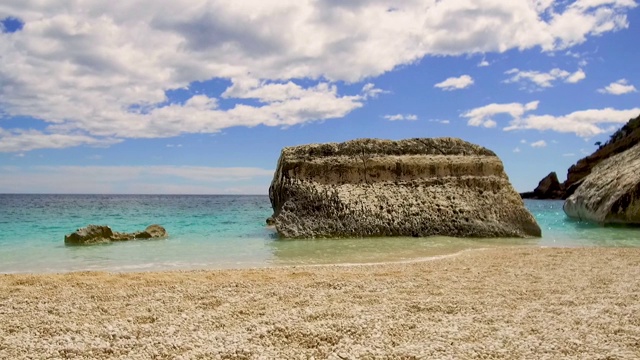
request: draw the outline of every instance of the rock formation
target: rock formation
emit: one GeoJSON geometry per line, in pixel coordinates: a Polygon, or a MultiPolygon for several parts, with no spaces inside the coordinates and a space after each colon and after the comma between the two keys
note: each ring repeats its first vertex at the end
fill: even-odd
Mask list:
{"type": "Polygon", "coordinates": [[[521,193],[522,198],[541,199],[557,199],[561,197],[564,189],[562,184],[559,181],[556,172],[552,172],[541,180],[536,188],[533,192],[521,193]]]}
{"type": "Polygon", "coordinates": [[[162,226],[154,224],[147,227],[144,231],[140,231],[132,233],[125,233],[113,232],[110,227],[98,225],[88,225],[87,227],[78,229],[73,233],[66,235],[64,240],[66,245],[84,245],[106,243],[116,241],[124,241],[136,239],[140,239],[159,238],[167,236],[167,232],[162,226]]]}
{"type": "Polygon", "coordinates": [[[569,217],[596,222],[603,224],[640,224],[640,143],[626,151],[611,157],[592,169],[590,174],[583,179],[582,183],[572,195],[565,202],[563,209],[569,217]]]}
{"type": "Polygon", "coordinates": [[[274,213],[272,219],[279,234],[287,238],[371,236],[424,236],[439,235],[465,237],[516,237],[541,236],[541,230],[510,183],[499,158],[488,149],[455,138],[392,140],[362,139],[339,143],[317,144],[283,148],[269,192],[274,213]]]}
{"type": "MultiPolygon", "coordinates": [[[[619,154],[631,148],[640,142],[640,116],[631,119],[620,129],[610,136],[610,140],[604,144],[600,144],[599,148],[595,152],[588,156],[579,160],[579,161],[568,169],[566,181],[560,185],[560,192],[552,192],[550,197],[544,197],[550,199],[565,199],[575,192],[582,182],[591,172],[593,168],[603,161],[614,155],[619,154]]],[[[523,198],[538,198],[535,190],[531,192],[520,193],[523,198]]]]}

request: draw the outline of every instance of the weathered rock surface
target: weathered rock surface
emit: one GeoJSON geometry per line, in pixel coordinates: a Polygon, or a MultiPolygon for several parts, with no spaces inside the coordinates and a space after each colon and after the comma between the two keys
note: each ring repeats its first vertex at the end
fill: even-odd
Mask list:
{"type": "Polygon", "coordinates": [[[566,200],[563,207],[565,212],[569,217],[596,222],[603,224],[640,224],[640,143],[630,149],[607,159],[594,168],[572,195],[566,200]]]}
{"type": "MultiPolygon", "coordinates": [[[[550,197],[544,197],[548,199],[566,199],[580,187],[583,181],[592,171],[592,169],[603,161],[613,156],[621,153],[631,148],[640,142],[640,115],[637,118],[631,119],[621,128],[612,135],[609,141],[604,144],[595,143],[600,145],[596,151],[590,155],[581,159],[575,164],[570,167],[567,172],[567,178],[565,182],[561,184],[561,190],[558,192],[552,192],[550,197]]],[[[538,198],[535,190],[531,192],[520,193],[523,198],[538,198]]]]}
{"type": "Polygon", "coordinates": [[[339,143],[317,144],[283,148],[269,192],[273,210],[273,221],[279,234],[288,238],[364,236],[425,236],[438,235],[466,237],[516,237],[541,236],[541,230],[510,183],[499,158],[490,150],[458,139],[450,138],[425,139],[394,140],[362,139],[339,143]]]}
{"type": "Polygon", "coordinates": [[[64,240],[66,245],[86,245],[113,242],[114,241],[124,241],[136,239],[145,239],[166,237],[168,232],[160,225],[155,224],[147,227],[144,231],[140,231],[132,233],[127,233],[113,232],[111,228],[107,226],[97,225],[88,225],[87,227],[78,229],[73,233],[66,235],[64,240]]]}

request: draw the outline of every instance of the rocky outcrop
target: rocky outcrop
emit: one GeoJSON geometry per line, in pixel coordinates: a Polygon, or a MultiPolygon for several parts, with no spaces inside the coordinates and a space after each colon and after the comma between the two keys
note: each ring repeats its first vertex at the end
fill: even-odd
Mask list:
{"type": "Polygon", "coordinates": [[[366,236],[423,236],[440,235],[464,237],[516,237],[541,236],[541,230],[510,183],[499,158],[488,149],[455,138],[392,140],[362,139],[339,143],[317,144],[283,148],[269,192],[273,213],[272,220],[279,234],[287,238],[366,236]]]}
{"type": "Polygon", "coordinates": [[[167,236],[166,230],[160,225],[155,224],[147,227],[145,230],[132,233],[127,233],[113,232],[110,227],[98,225],[88,225],[87,227],[78,229],[73,233],[66,235],[64,240],[66,245],[84,245],[104,243],[119,241],[124,241],[138,239],[163,238],[167,236]]]}
{"type": "Polygon", "coordinates": [[[611,157],[592,169],[591,173],[583,179],[582,183],[576,190],[565,202],[563,207],[566,214],[570,217],[578,219],[591,221],[603,224],[640,224],[640,144],[639,144],[624,152],[611,157]]]}
{"type": "MultiPolygon", "coordinates": [[[[605,144],[595,143],[600,146],[595,152],[588,156],[579,160],[579,161],[568,169],[566,181],[561,184],[561,190],[552,194],[548,199],[566,199],[579,188],[586,176],[590,174],[593,168],[605,160],[617,154],[619,154],[631,148],[640,142],[640,115],[637,118],[631,119],[621,128],[613,134],[605,144]]],[[[535,190],[531,192],[520,193],[523,198],[537,198],[535,190]]]]}
{"type": "Polygon", "coordinates": [[[537,199],[557,199],[561,197],[564,189],[562,184],[559,181],[556,172],[552,172],[541,180],[536,188],[533,192],[521,193],[522,198],[537,199]]]}

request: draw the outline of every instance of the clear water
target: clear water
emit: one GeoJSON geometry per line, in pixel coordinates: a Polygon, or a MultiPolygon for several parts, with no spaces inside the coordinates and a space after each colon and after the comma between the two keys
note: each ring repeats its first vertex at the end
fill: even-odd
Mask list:
{"type": "Polygon", "coordinates": [[[206,268],[211,269],[259,267],[281,265],[401,261],[452,253],[466,249],[512,245],[557,246],[640,246],[640,228],[603,227],[567,219],[562,211],[562,201],[526,201],[526,205],[536,217],[543,230],[542,239],[460,239],[443,237],[421,238],[393,238],[321,240],[279,240],[272,229],[265,227],[265,219],[272,213],[267,196],[95,195],[0,195],[0,273],[27,272],[61,272],[82,270],[135,271],[206,268]],[[117,231],[130,232],[141,230],[153,223],[162,224],[171,236],[161,240],[144,240],[89,246],[64,246],[64,235],[89,224],[105,224],[117,231]]]}

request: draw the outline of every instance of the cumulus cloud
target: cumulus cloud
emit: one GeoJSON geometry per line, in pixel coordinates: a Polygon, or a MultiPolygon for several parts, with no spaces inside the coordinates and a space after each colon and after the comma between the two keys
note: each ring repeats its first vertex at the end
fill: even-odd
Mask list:
{"type": "Polygon", "coordinates": [[[450,91],[455,90],[464,89],[472,85],[474,81],[471,76],[467,75],[463,75],[459,77],[451,77],[441,82],[434,85],[434,87],[439,88],[446,91],[450,91]]]}
{"type": "Polygon", "coordinates": [[[1,151],[24,151],[48,146],[46,141],[30,142],[33,137],[56,139],[52,147],[103,144],[129,138],[171,137],[183,133],[213,133],[232,126],[288,126],[344,116],[383,92],[365,83],[359,93],[343,93],[337,84],[362,82],[429,56],[447,55],[452,56],[539,48],[543,51],[557,51],[582,43],[589,37],[629,27],[626,13],[637,4],[629,0],[579,0],[567,6],[556,6],[550,0],[477,1],[471,6],[465,2],[450,0],[436,1],[412,0],[392,5],[385,0],[337,2],[333,0],[193,1],[144,0],[106,3],[102,1],[62,2],[20,1],[9,0],[0,3],[0,18],[17,18],[24,24],[17,32],[0,33],[0,113],[2,117],[31,117],[44,122],[37,135],[13,131],[0,137],[1,151]],[[211,81],[230,83],[227,89],[216,93],[196,93],[191,90],[193,84],[211,81]],[[186,91],[187,100],[175,102],[166,94],[176,90],[186,91]],[[231,100],[232,106],[221,107],[219,99],[231,100]]]}
{"type": "MultiPolygon", "coordinates": [[[[492,118],[499,115],[508,117],[508,125],[502,129],[506,131],[525,130],[553,131],[563,133],[573,133],[584,138],[589,138],[604,133],[613,131],[618,126],[637,116],[640,112],[640,108],[621,110],[611,108],[582,110],[559,116],[551,115],[526,114],[537,109],[540,102],[534,101],[527,103],[515,103],[499,104],[495,103],[472,109],[462,114],[461,117],[468,118],[468,126],[476,126],[495,127],[496,123],[492,118]]],[[[526,145],[527,140],[521,139],[521,143],[526,145]]]]}
{"type": "Polygon", "coordinates": [[[625,110],[619,110],[611,108],[605,108],[603,109],[591,109],[573,112],[569,114],[560,116],[548,115],[529,115],[525,117],[514,116],[507,127],[504,128],[505,131],[526,130],[553,131],[563,133],[573,133],[584,138],[588,138],[611,131],[615,128],[610,125],[620,125],[625,123],[630,119],[636,117],[640,112],[640,108],[636,108],[625,110]]]}
{"type": "Polygon", "coordinates": [[[570,75],[565,79],[565,82],[570,83],[576,83],[586,78],[586,74],[582,69],[578,69],[577,71],[570,75]]]}
{"type": "Polygon", "coordinates": [[[598,92],[605,94],[620,95],[629,93],[634,92],[638,92],[634,85],[629,84],[626,79],[621,79],[617,81],[610,84],[604,88],[598,90],[598,92]]]}
{"type": "Polygon", "coordinates": [[[311,121],[343,117],[351,111],[363,106],[364,100],[378,89],[368,88],[365,93],[349,96],[340,96],[336,86],[326,83],[320,83],[314,87],[303,88],[290,82],[285,84],[261,84],[254,88],[249,88],[244,92],[235,91],[234,97],[244,99],[256,99],[262,103],[258,106],[238,104],[230,109],[220,109],[217,100],[206,95],[195,95],[182,104],[177,103],[149,109],[124,112],[114,109],[112,104],[108,104],[100,111],[86,107],[86,114],[75,119],[55,121],[43,131],[8,131],[0,132],[0,152],[23,151],[45,148],[60,148],[84,144],[95,146],[101,146],[119,142],[123,138],[146,138],[169,137],[187,133],[215,133],[232,126],[244,126],[251,127],[259,125],[286,127],[311,121]],[[77,131],[84,133],[78,136],[77,131]]]}
{"type": "Polygon", "coordinates": [[[555,81],[562,80],[567,83],[576,83],[586,78],[586,75],[582,69],[579,69],[573,73],[557,68],[552,69],[548,72],[530,71],[524,71],[514,68],[504,73],[511,76],[503,82],[508,83],[518,83],[522,85],[523,89],[536,90],[536,89],[552,87],[555,81]]]}
{"type": "Polygon", "coordinates": [[[398,121],[405,120],[414,121],[418,119],[417,115],[413,114],[396,114],[394,115],[386,115],[385,114],[384,119],[391,121],[398,121]]]}
{"type": "Polygon", "coordinates": [[[542,140],[539,140],[539,141],[534,142],[529,145],[532,147],[537,148],[546,147],[547,145],[546,141],[542,140]]]}
{"type": "Polygon", "coordinates": [[[470,110],[462,114],[461,116],[468,119],[468,126],[481,126],[489,128],[497,126],[497,122],[492,118],[497,115],[507,115],[513,118],[520,118],[525,112],[537,109],[539,101],[534,101],[526,104],[514,103],[499,104],[495,103],[470,110]]]}
{"type": "Polygon", "coordinates": [[[0,179],[0,192],[20,193],[32,191],[36,189],[44,193],[127,193],[146,194],[150,193],[191,194],[195,193],[208,194],[243,193],[266,194],[268,181],[273,175],[274,170],[246,167],[219,168],[215,167],[183,166],[42,166],[22,167],[6,166],[0,168],[3,175],[0,179]],[[165,178],[180,179],[180,185],[169,181],[161,181],[165,178]],[[264,182],[264,186],[255,185],[256,182],[264,182]]]}

